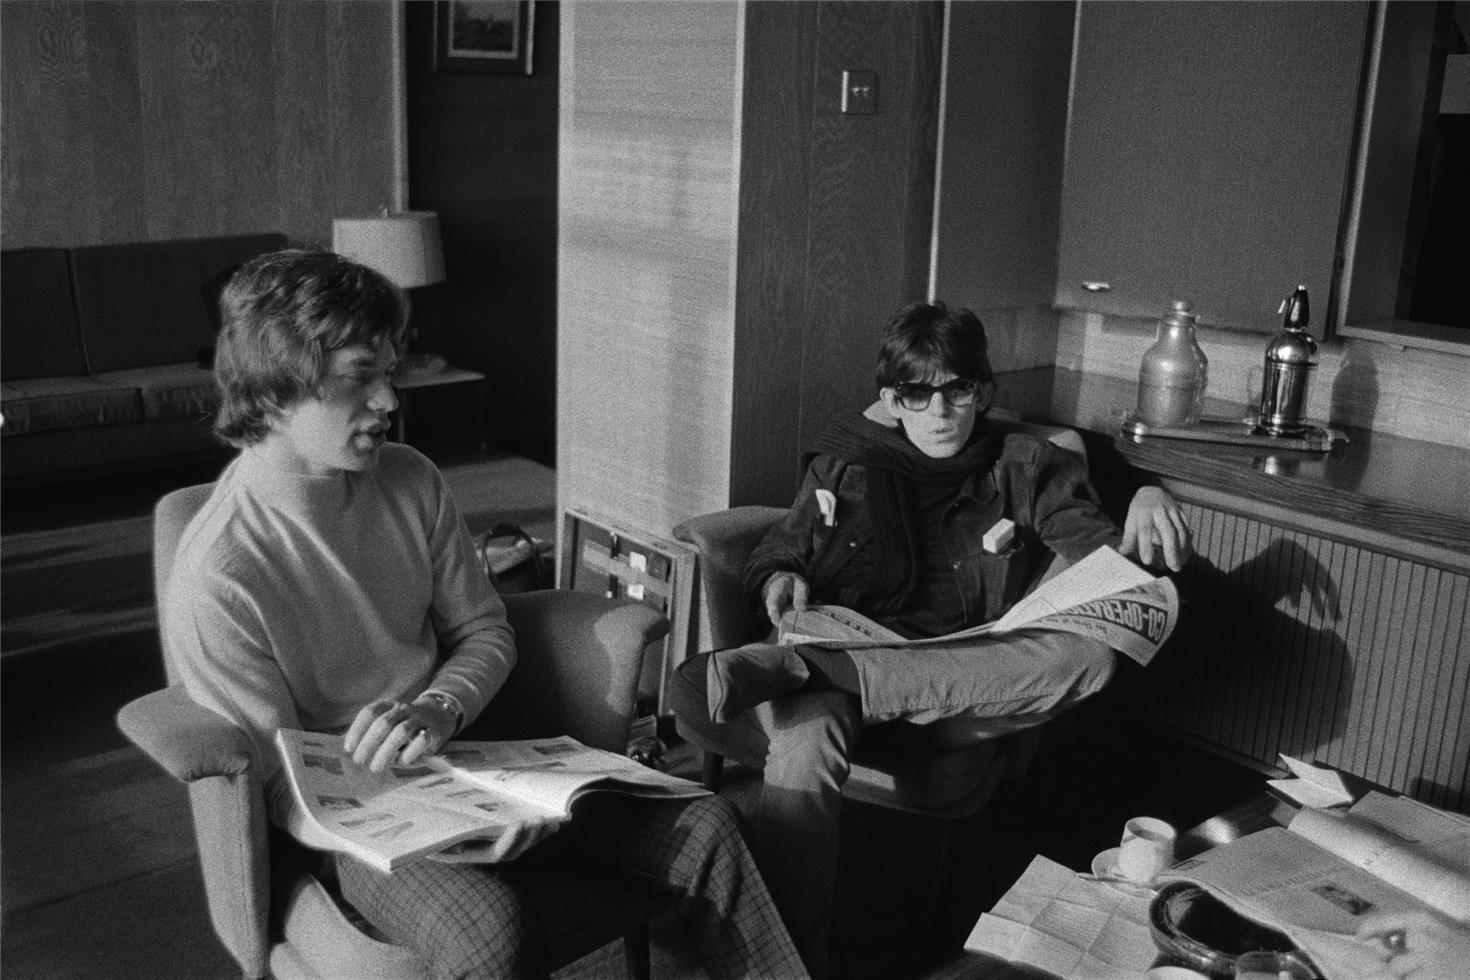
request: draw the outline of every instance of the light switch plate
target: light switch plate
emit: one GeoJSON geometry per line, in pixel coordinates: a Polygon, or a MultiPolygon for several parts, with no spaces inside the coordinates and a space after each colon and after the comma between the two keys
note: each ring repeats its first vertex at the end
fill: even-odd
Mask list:
{"type": "Polygon", "coordinates": [[[841,112],[845,114],[871,114],[876,111],[877,91],[876,75],[873,71],[844,70],[841,106],[841,112]]]}

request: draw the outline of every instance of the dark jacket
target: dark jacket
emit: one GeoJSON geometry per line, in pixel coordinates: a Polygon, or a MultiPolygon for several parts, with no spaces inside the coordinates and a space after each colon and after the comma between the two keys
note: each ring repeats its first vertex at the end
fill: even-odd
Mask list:
{"type": "MultiPolygon", "coordinates": [[[[1006,433],[992,468],[965,477],[958,498],[943,517],[942,531],[965,609],[966,626],[997,619],[1029,591],[1055,554],[1073,562],[1102,545],[1118,546],[1122,534],[1102,510],[1079,457],[1034,435],[1006,433]],[[1003,517],[1017,524],[1015,541],[998,555],[984,552],[982,537],[1003,517]]],[[[872,520],[866,497],[866,466],[821,453],[810,458],[803,484],[791,509],[753,551],[744,583],[753,608],[761,610],[760,592],[768,576],[780,570],[800,573],[811,586],[812,601],[844,606],[881,621],[892,619],[873,612],[889,597],[879,594],[872,520]],[[835,523],[829,526],[823,520],[816,498],[819,488],[836,496],[835,523]]]]}

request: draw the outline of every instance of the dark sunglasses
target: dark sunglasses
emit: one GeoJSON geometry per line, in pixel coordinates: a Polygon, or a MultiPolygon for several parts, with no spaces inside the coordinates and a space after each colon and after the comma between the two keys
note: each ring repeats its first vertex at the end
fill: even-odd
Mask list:
{"type": "Polygon", "coordinates": [[[904,382],[895,386],[896,397],[901,405],[907,410],[917,412],[926,410],[930,406],[933,395],[937,392],[941,394],[947,404],[952,407],[965,407],[974,403],[981,386],[981,382],[971,379],[955,379],[938,386],[914,382],[904,382]]]}

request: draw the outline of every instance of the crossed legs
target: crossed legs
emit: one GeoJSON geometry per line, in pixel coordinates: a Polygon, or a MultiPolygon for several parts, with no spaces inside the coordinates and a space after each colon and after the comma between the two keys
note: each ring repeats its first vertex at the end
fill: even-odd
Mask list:
{"type": "MultiPolygon", "coordinates": [[[[725,723],[755,705],[800,692],[840,691],[858,699],[864,724],[901,718],[921,725],[946,718],[971,718],[996,735],[1032,726],[1103,689],[1115,669],[1115,653],[1101,641],[1052,630],[1024,629],[1000,635],[984,635],[911,647],[837,647],[759,643],[713,653],[708,658],[706,685],[710,718],[725,723]]],[[[784,616],[780,632],[836,639],[896,639],[896,635],[848,610],[832,606],[784,616]]]]}
{"type": "MultiPolygon", "coordinates": [[[[755,856],[777,905],[813,977],[826,974],[837,864],[838,830],[843,788],[850,772],[850,756],[862,725],[900,718],[919,724],[941,723],[950,737],[962,742],[979,737],[998,737],[1038,725],[1103,688],[1114,672],[1115,654],[1103,644],[1073,635],[1046,631],[1020,631],[1003,637],[911,648],[888,647],[820,652],[848,658],[839,668],[803,649],[758,643],[738,650],[755,658],[756,669],[775,676],[780,693],[730,720],[761,727],[768,742],[756,829],[755,856]],[[804,665],[781,676],[793,656],[804,665]]],[[[894,634],[848,610],[825,607],[783,619],[782,632],[834,638],[894,639],[894,634]]],[[[709,683],[715,679],[724,651],[711,655],[705,670],[709,683]]],[[[707,688],[712,716],[717,695],[707,688]]]]}

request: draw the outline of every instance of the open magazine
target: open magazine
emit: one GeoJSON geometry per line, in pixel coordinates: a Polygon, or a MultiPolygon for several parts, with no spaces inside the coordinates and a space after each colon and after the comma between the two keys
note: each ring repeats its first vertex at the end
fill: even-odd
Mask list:
{"type": "Polygon", "coordinates": [[[1104,545],[1033,590],[1001,618],[990,623],[938,637],[917,639],[833,640],[793,633],[784,634],[781,641],[788,644],[839,645],[845,648],[909,646],[944,643],[968,637],[1008,632],[1025,627],[1053,629],[1095,638],[1146,667],[1178,622],[1178,592],[1170,579],[1156,577],[1109,547],[1104,545]]]}
{"type": "Polygon", "coordinates": [[[1353,936],[1359,918],[1368,912],[1431,909],[1453,919],[1470,922],[1470,818],[1442,811],[1409,798],[1371,792],[1345,812],[1310,808],[1301,809],[1287,827],[1274,827],[1249,835],[1180,863],[1162,875],[1160,881],[1183,880],[1196,883],[1245,917],[1283,932],[1329,977],[1353,975],[1346,951],[1361,945],[1353,936]]]}
{"type": "Polygon", "coordinates": [[[294,798],[309,821],[312,841],[353,855],[381,871],[391,871],[414,860],[471,839],[491,840],[518,823],[565,822],[571,818],[573,804],[587,792],[606,789],[655,798],[696,797],[709,792],[693,782],[650,769],[622,755],[586,746],[569,736],[521,741],[451,741],[437,755],[375,773],[343,753],[341,736],[282,728],[275,739],[294,798]]]}

